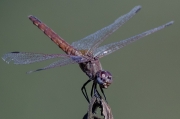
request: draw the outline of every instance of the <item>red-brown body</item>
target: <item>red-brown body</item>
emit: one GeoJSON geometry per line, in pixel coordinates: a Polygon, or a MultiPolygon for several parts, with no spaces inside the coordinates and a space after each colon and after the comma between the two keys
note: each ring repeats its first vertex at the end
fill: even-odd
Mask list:
{"type": "Polygon", "coordinates": [[[81,56],[82,55],[81,52],[80,52],[75,49],[58,35],[51,29],[43,23],[38,19],[37,18],[33,16],[29,16],[29,18],[33,23],[35,25],[42,31],[56,44],[63,50],[66,54],[71,55],[81,56]]]}
{"type": "Polygon", "coordinates": [[[56,44],[67,54],[69,55],[82,56],[86,57],[86,58],[90,59],[90,61],[82,63],[79,63],[79,65],[81,69],[89,78],[93,80],[95,77],[97,72],[102,70],[102,67],[100,61],[98,59],[94,59],[91,53],[86,51],[87,50],[82,50],[82,51],[77,50],[74,48],[64,40],[51,29],[46,25],[40,21],[40,20],[33,16],[29,16],[29,18],[33,23],[35,25],[42,31],[56,44]]]}

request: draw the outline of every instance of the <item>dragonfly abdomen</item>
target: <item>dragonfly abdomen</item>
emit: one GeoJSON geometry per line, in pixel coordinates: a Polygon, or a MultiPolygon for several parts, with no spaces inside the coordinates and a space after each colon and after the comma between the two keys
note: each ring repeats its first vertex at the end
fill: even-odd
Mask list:
{"type": "Polygon", "coordinates": [[[35,17],[33,16],[29,16],[29,19],[32,21],[35,26],[37,26],[40,30],[44,32],[44,34],[45,34],[56,44],[67,54],[74,55],[78,55],[81,53],[75,49],[69,44],[64,40],[57,34],[45,24],[35,17]]]}

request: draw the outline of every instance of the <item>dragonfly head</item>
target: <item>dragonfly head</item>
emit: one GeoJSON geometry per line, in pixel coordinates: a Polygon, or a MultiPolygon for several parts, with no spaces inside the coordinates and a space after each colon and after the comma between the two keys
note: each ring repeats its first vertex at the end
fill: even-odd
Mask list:
{"type": "Polygon", "coordinates": [[[99,84],[101,88],[108,88],[108,86],[112,83],[113,79],[112,81],[112,76],[110,72],[106,71],[101,71],[97,72],[97,73],[96,77],[97,75],[97,80],[96,80],[98,84],[99,84]]]}

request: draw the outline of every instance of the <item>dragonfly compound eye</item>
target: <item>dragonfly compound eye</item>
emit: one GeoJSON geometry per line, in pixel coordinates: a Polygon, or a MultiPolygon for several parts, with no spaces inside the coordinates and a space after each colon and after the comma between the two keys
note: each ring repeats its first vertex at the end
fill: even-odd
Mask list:
{"type": "Polygon", "coordinates": [[[112,83],[112,76],[110,72],[106,71],[99,71],[97,75],[97,83],[101,86],[99,87],[106,88],[112,83]]]}

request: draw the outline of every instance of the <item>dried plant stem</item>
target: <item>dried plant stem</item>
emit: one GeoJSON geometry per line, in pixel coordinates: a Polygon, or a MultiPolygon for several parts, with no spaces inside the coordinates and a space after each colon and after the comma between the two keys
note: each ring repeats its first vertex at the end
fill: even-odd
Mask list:
{"type": "Polygon", "coordinates": [[[95,96],[94,95],[91,99],[88,109],[88,113],[85,115],[87,116],[82,119],[113,119],[113,117],[112,112],[110,107],[107,103],[107,102],[102,99],[99,98],[95,96]],[[101,110],[101,115],[105,118],[101,118],[96,115],[95,116],[97,108],[100,108],[101,110]]]}

